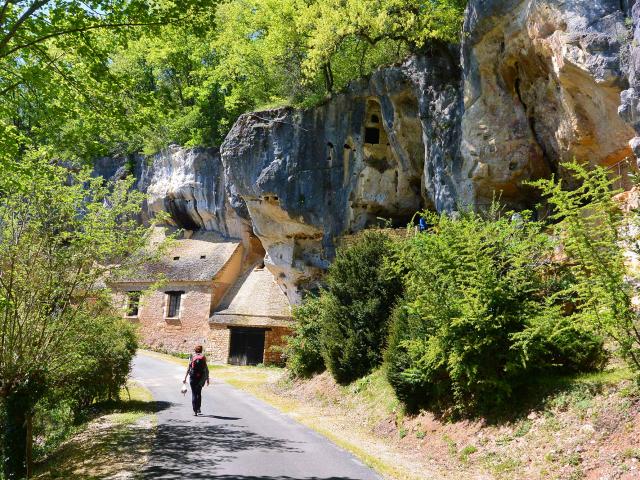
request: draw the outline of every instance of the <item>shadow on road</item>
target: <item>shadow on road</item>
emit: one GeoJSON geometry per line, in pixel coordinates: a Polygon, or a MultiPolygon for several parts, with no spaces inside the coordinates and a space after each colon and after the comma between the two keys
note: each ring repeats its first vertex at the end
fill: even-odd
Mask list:
{"type": "MultiPolygon", "coordinates": [[[[151,460],[142,471],[143,478],[155,479],[202,478],[245,478],[236,476],[219,476],[214,473],[221,465],[234,459],[242,451],[261,451],[271,453],[288,453],[292,454],[303,453],[297,442],[271,437],[266,437],[247,430],[246,427],[230,425],[203,425],[169,421],[158,426],[156,439],[151,460]]],[[[245,477],[247,479],[264,477],[245,477]]]]}
{"type": "Polygon", "coordinates": [[[306,477],[302,478],[300,477],[278,476],[249,476],[227,475],[218,475],[220,476],[208,477],[209,478],[219,480],[358,480],[351,477],[306,477]]]}
{"type": "Polygon", "coordinates": [[[241,420],[241,417],[230,417],[214,415],[205,415],[201,414],[197,417],[204,418],[210,418],[222,420],[227,420],[231,421],[236,420],[241,420]]]}

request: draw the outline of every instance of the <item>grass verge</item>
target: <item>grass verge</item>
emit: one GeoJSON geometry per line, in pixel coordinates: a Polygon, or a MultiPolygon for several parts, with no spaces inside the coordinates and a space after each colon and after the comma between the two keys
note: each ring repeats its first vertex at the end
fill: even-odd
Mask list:
{"type": "Polygon", "coordinates": [[[155,418],[156,405],[149,391],[136,383],[130,382],[127,390],[121,391],[121,400],[97,405],[95,418],[78,428],[76,433],[43,461],[36,465],[34,478],[43,480],[67,478],[80,479],[113,478],[133,478],[138,470],[146,463],[155,436],[156,416],[155,418]]]}

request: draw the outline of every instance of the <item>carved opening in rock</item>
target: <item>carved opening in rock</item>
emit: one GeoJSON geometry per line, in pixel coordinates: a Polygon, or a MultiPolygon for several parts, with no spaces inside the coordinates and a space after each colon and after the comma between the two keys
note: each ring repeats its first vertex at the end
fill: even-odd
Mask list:
{"type": "Polygon", "coordinates": [[[365,143],[372,144],[379,144],[380,142],[380,132],[379,128],[376,128],[368,127],[366,128],[365,129],[365,143]]]}
{"type": "Polygon", "coordinates": [[[364,144],[376,145],[385,144],[387,141],[386,136],[380,129],[381,109],[379,102],[375,98],[370,98],[367,102],[365,118],[364,144]]]}
{"type": "Polygon", "coordinates": [[[379,172],[382,173],[393,167],[389,162],[386,157],[379,158],[373,157],[368,157],[365,159],[365,163],[375,169],[379,172]]]}
{"type": "Polygon", "coordinates": [[[170,217],[176,225],[178,227],[185,230],[199,230],[203,225],[198,224],[196,219],[199,217],[197,201],[193,201],[193,205],[190,205],[186,198],[165,198],[165,210],[169,213],[170,217]]]}
{"type": "Polygon", "coordinates": [[[173,259],[175,261],[179,260],[181,258],[178,256],[174,256],[173,259]]]}
{"type": "Polygon", "coordinates": [[[206,259],[206,255],[202,255],[201,254],[200,259],[206,259]]]}

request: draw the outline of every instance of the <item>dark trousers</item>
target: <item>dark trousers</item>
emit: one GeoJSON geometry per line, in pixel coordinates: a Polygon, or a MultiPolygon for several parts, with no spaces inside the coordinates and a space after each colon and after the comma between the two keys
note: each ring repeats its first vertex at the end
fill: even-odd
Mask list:
{"type": "Polygon", "coordinates": [[[192,405],[194,413],[199,412],[201,408],[202,392],[203,385],[198,381],[190,381],[190,385],[192,393],[192,405]]]}

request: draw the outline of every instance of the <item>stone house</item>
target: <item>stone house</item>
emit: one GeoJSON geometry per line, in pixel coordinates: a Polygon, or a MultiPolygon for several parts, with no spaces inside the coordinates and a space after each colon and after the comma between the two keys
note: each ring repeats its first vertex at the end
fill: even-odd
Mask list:
{"type": "Polygon", "coordinates": [[[269,271],[261,263],[246,271],[243,275],[228,292],[209,320],[212,338],[212,356],[215,362],[226,362],[239,365],[261,363],[280,363],[281,355],[276,347],[284,344],[284,337],[291,333],[292,322],[289,302],[269,271]]]}
{"type": "Polygon", "coordinates": [[[202,344],[212,363],[258,364],[279,362],[280,356],[274,348],[282,344],[291,327],[290,307],[285,296],[267,270],[254,268],[257,256],[248,253],[240,240],[226,239],[213,232],[197,232],[189,237],[173,241],[169,249],[158,259],[144,265],[134,274],[110,283],[114,296],[114,301],[123,316],[138,325],[141,343],[151,348],[173,352],[189,353],[195,344],[202,344]],[[245,302],[241,299],[262,299],[259,301],[245,302]]]}

